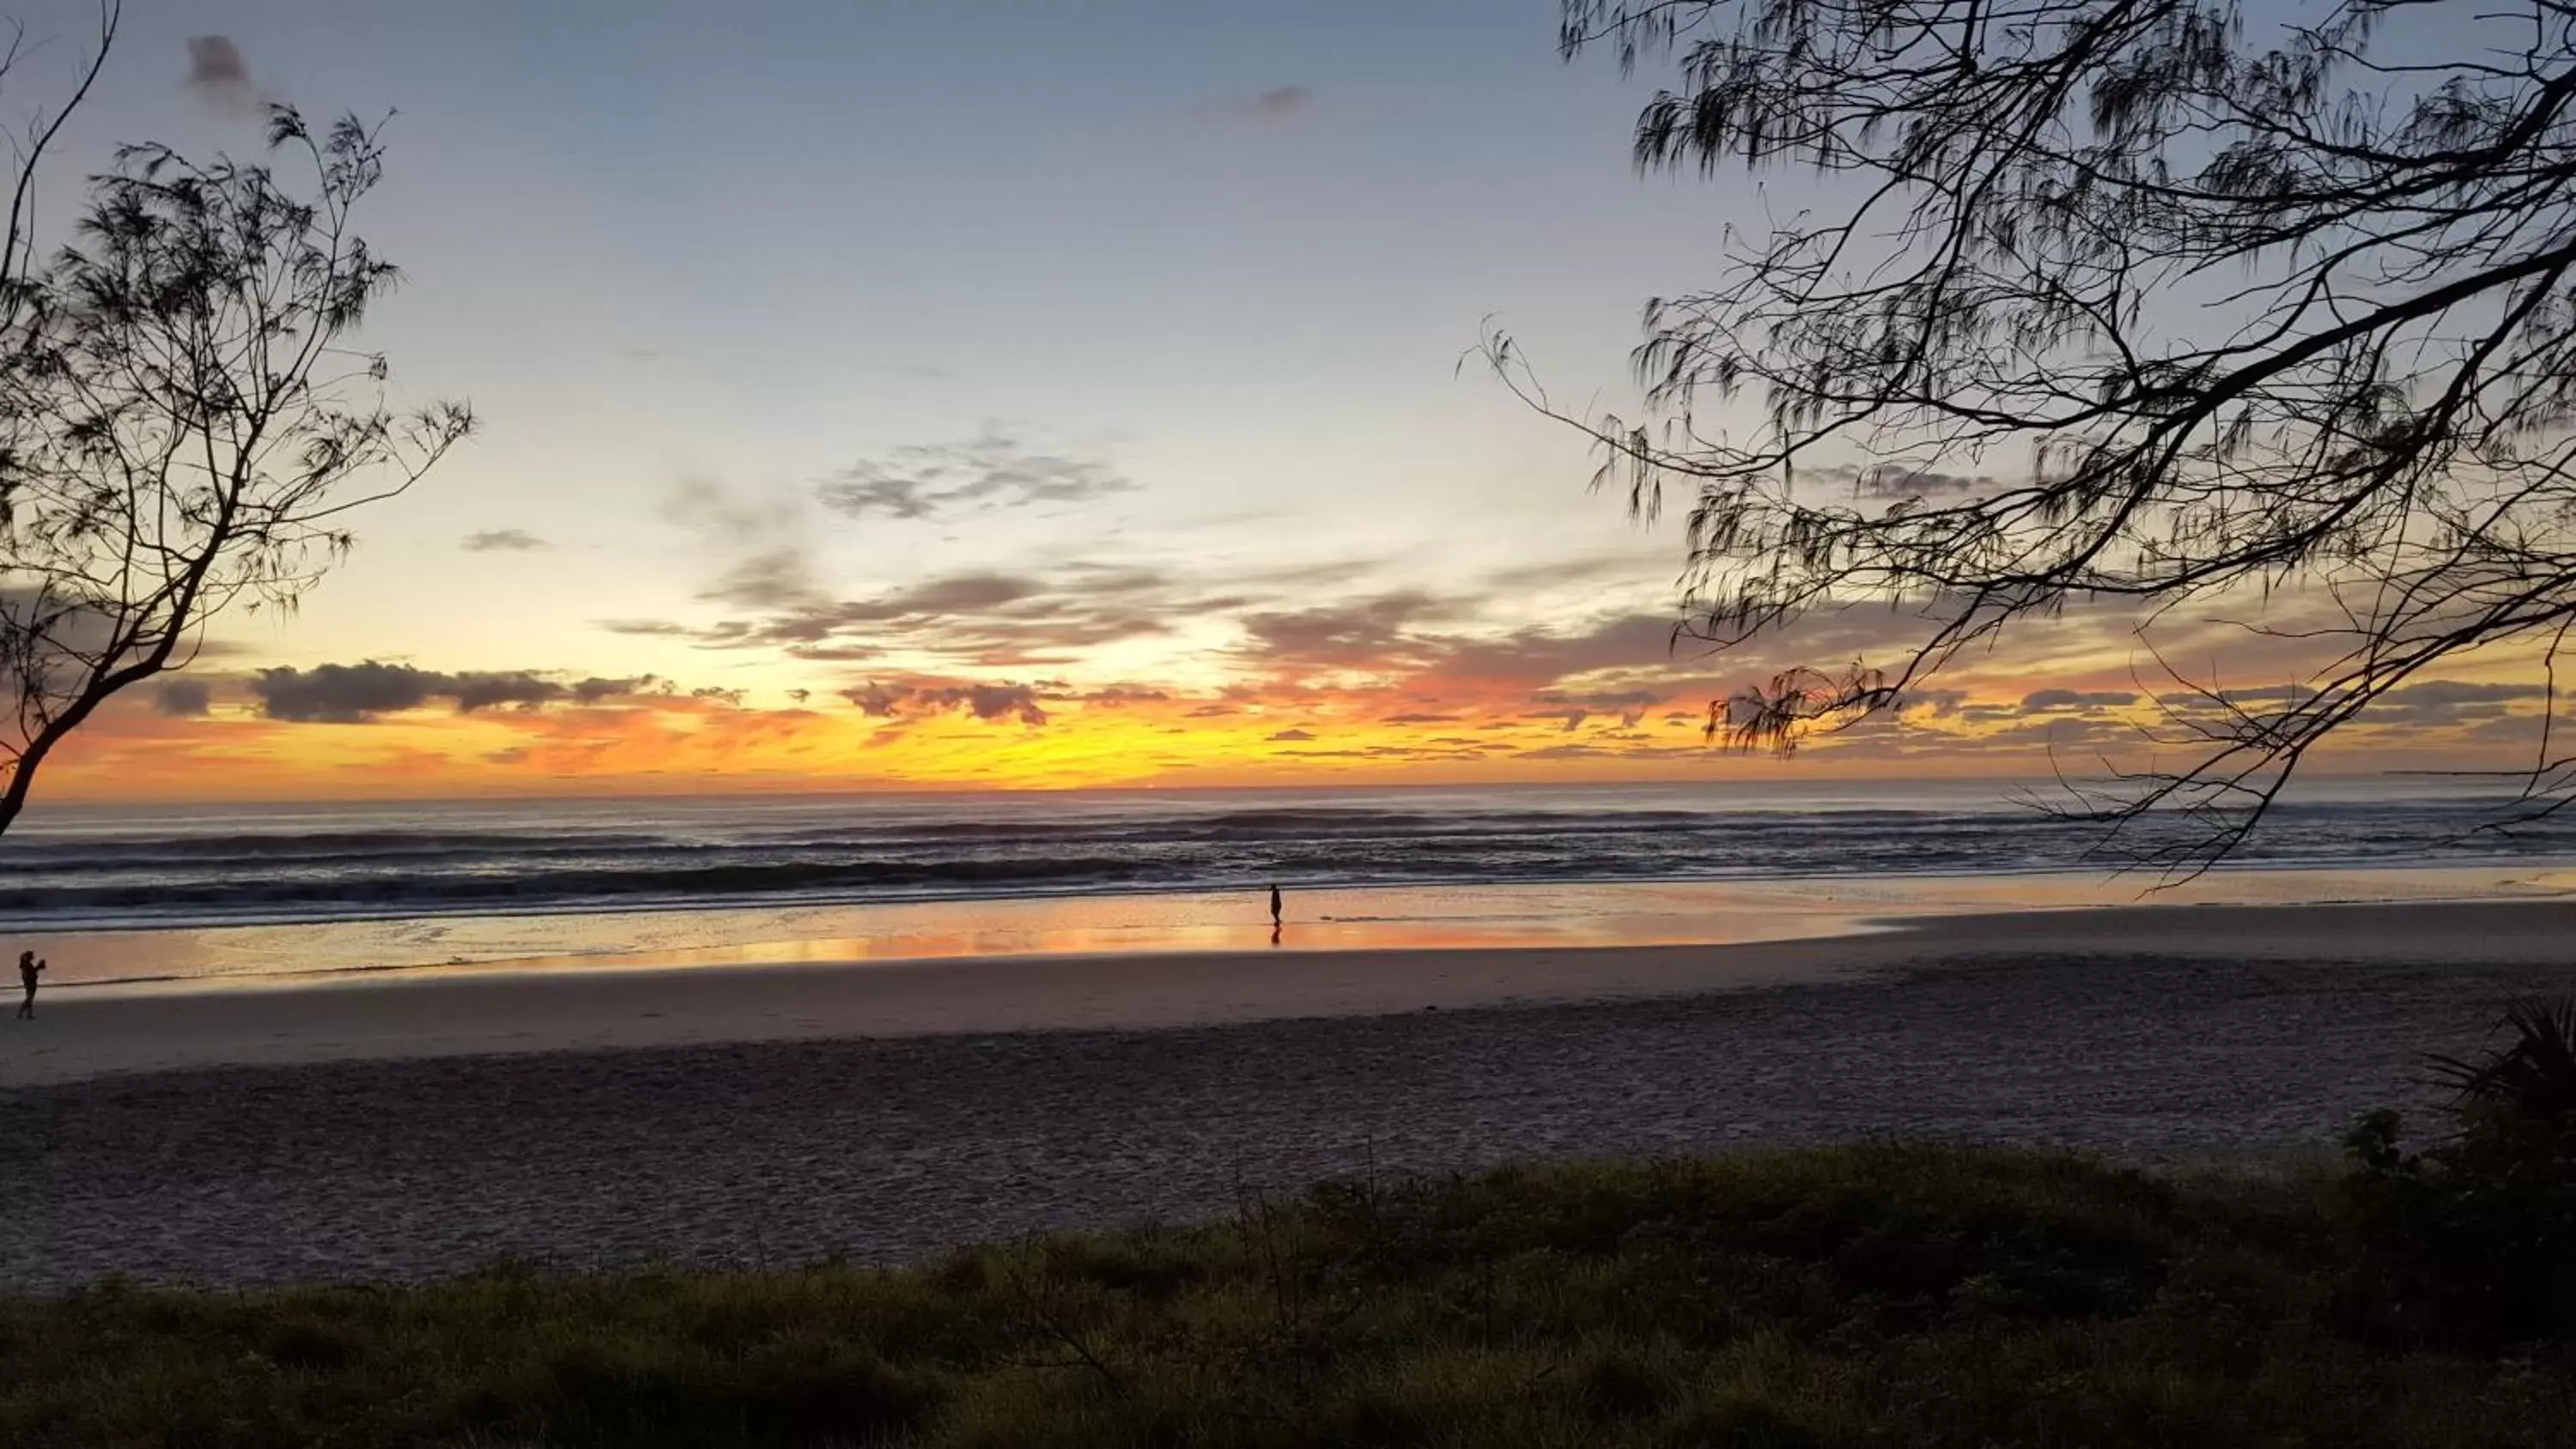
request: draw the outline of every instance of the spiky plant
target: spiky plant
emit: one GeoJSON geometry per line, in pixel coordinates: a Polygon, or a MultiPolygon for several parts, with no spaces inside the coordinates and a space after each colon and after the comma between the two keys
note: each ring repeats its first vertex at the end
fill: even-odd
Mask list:
{"type": "Polygon", "coordinates": [[[2460,1105],[2501,1108],[2529,1118],[2556,1123],[2576,1111],[2576,995],[2553,999],[2527,998],[2508,1005],[2502,1024],[2513,1038],[2507,1045],[2476,1061],[2437,1055],[2432,1058],[2436,1079],[2456,1091],[2460,1105]]]}

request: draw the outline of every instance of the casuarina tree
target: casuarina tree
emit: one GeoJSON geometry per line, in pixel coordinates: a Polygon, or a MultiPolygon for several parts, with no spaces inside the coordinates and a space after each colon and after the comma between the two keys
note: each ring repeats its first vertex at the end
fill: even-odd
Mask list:
{"type": "MultiPolygon", "coordinates": [[[[2143,722],[2161,763],[2090,766],[2074,807],[2123,824],[2167,806],[2196,827],[2146,836],[2151,857],[2192,869],[2233,849],[2311,753],[2394,691],[2473,654],[2549,671],[2576,620],[2576,4],[2334,0],[2304,8],[2208,0],[1565,0],[1561,45],[1669,76],[1638,117],[1633,158],[1645,170],[1798,169],[1815,205],[1740,224],[1703,290],[1650,303],[1636,360],[1639,405],[1613,414],[1556,412],[1508,335],[1491,336],[1487,354],[1525,396],[1593,436],[1606,482],[1650,514],[1669,490],[1688,492],[1692,636],[1724,649],[1795,640],[1798,621],[1864,604],[1893,605],[1909,624],[1880,658],[1811,661],[1711,706],[1711,730],[1742,746],[1775,746],[1906,708],[1945,665],[2067,611],[2239,621],[2289,673],[2245,689],[2142,652],[2160,708],[2143,722]]],[[[2541,731],[2514,815],[2556,809],[2576,786],[2576,762],[2541,731]]]]}
{"type": "Polygon", "coordinates": [[[194,162],[161,145],[127,147],[94,183],[69,246],[25,275],[0,338],[0,706],[0,831],[19,815],[46,758],[115,694],[194,660],[209,621],[230,608],[288,607],[351,548],[350,514],[410,487],[473,428],[469,410],[454,402],[405,413],[388,405],[386,358],[355,347],[356,332],[399,274],[352,229],[353,213],[384,175],[379,130],[350,118],[319,131],[282,106],[270,112],[266,160],[194,162]]]}

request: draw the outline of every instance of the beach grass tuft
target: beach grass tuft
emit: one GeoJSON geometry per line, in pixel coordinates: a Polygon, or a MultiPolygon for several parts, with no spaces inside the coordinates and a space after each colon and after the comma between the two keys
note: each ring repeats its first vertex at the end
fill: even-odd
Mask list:
{"type": "Polygon", "coordinates": [[[974,1246],[901,1271],[838,1263],[753,1271],[656,1266],[572,1276],[514,1264],[427,1284],[224,1294],[106,1284],[65,1299],[0,1302],[0,1442],[16,1446],[1065,1446],[1823,1446],[1848,1444],[2315,1446],[2561,1445],[2576,1417],[2576,1351],[2551,1338],[2505,1344],[2390,1337],[2340,1184],[2326,1176],[2173,1180],[2052,1153],[1884,1144],[1695,1160],[1526,1167],[1452,1179],[1336,1182],[1291,1198],[1248,1200],[1222,1223],[974,1246]]]}

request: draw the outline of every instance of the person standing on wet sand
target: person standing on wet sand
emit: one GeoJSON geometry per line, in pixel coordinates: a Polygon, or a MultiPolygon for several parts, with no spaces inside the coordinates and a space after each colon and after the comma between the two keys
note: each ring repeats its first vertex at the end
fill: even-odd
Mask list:
{"type": "Polygon", "coordinates": [[[34,1015],[34,1003],[41,973],[46,969],[46,963],[37,959],[32,951],[23,951],[19,961],[19,970],[25,995],[16,1014],[17,1019],[31,1019],[34,1015]]]}
{"type": "Polygon", "coordinates": [[[1277,884],[1270,886],[1269,899],[1269,910],[1273,920],[1275,932],[1282,924],[1282,896],[1277,884]]]}

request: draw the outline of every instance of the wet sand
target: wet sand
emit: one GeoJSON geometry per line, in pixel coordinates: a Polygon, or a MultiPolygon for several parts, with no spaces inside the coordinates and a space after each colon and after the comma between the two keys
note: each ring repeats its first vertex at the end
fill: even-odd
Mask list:
{"type": "Polygon", "coordinates": [[[2185,960],[2273,959],[2425,964],[2458,960],[2545,965],[2576,958],[2576,901],[2318,906],[2169,906],[1941,917],[1874,923],[1868,933],[1722,946],[1228,952],[649,968],[469,969],[286,981],[49,989],[39,1020],[0,1032],[0,1087],[66,1082],[106,1074],[215,1067],[915,1035],[1170,1027],[1668,996],[1833,979],[1932,960],[2001,955],[2150,955],[2185,960]]]}
{"type": "Polygon", "coordinates": [[[2422,1103],[2421,1053],[2474,1047],[2510,996],[2576,985],[2566,950],[2576,906],[2512,905],[2114,910],[1950,921],[1882,935],[1743,947],[1129,959],[547,975],[63,1000],[1,1039],[0,1289],[57,1292],[114,1272],[224,1284],[428,1275],[508,1255],[581,1266],[665,1253],[687,1260],[901,1259],[961,1239],[1221,1212],[1241,1192],[1366,1171],[1436,1171],[1518,1158],[1672,1152],[1895,1135],[2077,1146],[2145,1163],[2329,1148],[2359,1110],[2422,1103]]]}
{"type": "Polygon", "coordinates": [[[181,987],[308,982],[357,973],[506,971],[965,961],[1028,957],[1273,956],[1325,953],[1740,945],[1848,934],[1869,920],[2091,909],[2576,899],[2576,862],[2517,859],[2469,864],[2219,870],[2186,882],[2088,871],[1819,876],[1737,880],[1525,882],[1301,889],[1289,893],[1287,930],[1274,946],[1264,898],[1248,892],[1162,892],[887,901],[858,905],[794,904],[377,917],[280,923],[14,932],[11,944],[50,957],[49,987],[85,989],[144,982],[181,987]]]}

